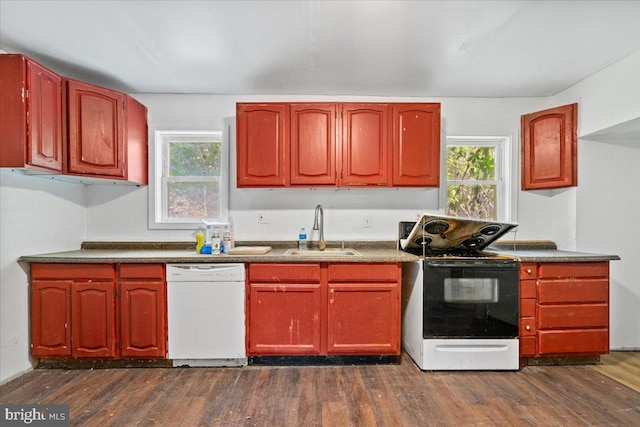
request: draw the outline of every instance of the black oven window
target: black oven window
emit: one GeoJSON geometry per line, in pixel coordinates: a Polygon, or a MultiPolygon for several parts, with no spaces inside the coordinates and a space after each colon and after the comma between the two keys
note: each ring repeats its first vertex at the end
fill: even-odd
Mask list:
{"type": "Polygon", "coordinates": [[[462,267],[430,267],[426,265],[424,278],[424,317],[423,334],[425,338],[433,337],[446,338],[510,338],[518,336],[519,299],[518,268],[499,268],[466,266],[462,267]]]}

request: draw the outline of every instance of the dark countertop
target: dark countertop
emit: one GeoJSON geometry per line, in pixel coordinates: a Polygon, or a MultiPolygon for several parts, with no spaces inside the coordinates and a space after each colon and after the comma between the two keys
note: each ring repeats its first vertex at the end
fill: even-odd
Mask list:
{"type": "Polygon", "coordinates": [[[513,241],[501,240],[489,246],[484,252],[491,254],[497,254],[515,258],[522,262],[593,262],[619,260],[619,256],[614,255],[557,250],[557,246],[554,242],[545,240],[529,240],[513,241]]]}
{"type": "MultiPolygon", "coordinates": [[[[271,246],[272,250],[265,254],[257,255],[236,254],[204,255],[195,253],[194,244],[189,242],[168,243],[164,242],[84,242],[81,249],[63,252],[21,256],[18,261],[41,263],[284,263],[315,263],[319,262],[348,263],[410,262],[418,260],[418,257],[400,250],[394,247],[395,242],[345,242],[345,248],[353,248],[360,252],[361,256],[329,256],[325,253],[314,256],[299,256],[285,255],[287,249],[295,248],[295,242],[238,242],[237,246],[271,246]]],[[[340,244],[328,242],[329,247],[340,248],[340,244]]]]}
{"type": "MultiPolygon", "coordinates": [[[[62,252],[21,256],[18,261],[41,263],[256,263],[315,263],[319,262],[350,263],[407,262],[420,261],[419,257],[397,249],[396,241],[380,242],[345,242],[345,248],[354,248],[360,252],[361,256],[340,256],[332,257],[322,254],[318,257],[285,255],[286,249],[295,248],[295,242],[249,241],[251,242],[237,242],[237,246],[272,246],[272,251],[261,255],[230,255],[226,254],[216,255],[195,254],[194,243],[188,242],[83,242],[81,249],[62,252]]],[[[593,262],[619,260],[618,255],[611,255],[557,250],[554,242],[544,241],[521,241],[494,244],[483,252],[515,258],[522,262],[593,262]]],[[[329,247],[337,248],[341,247],[342,242],[328,242],[329,247]]]]}
{"type": "Polygon", "coordinates": [[[522,262],[593,262],[619,260],[620,258],[616,255],[611,255],[588,253],[557,250],[507,250],[498,249],[494,250],[487,250],[484,252],[498,254],[515,258],[522,262]]]}

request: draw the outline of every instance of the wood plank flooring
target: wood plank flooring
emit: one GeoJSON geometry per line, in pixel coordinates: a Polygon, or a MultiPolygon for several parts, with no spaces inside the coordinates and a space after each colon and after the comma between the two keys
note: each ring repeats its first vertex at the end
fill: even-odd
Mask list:
{"type": "Polygon", "coordinates": [[[640,352],[613,352],[609,354],[601,356],[601,364],[593,366],[597,371],[639,392],[640,392],[640,352]]]}
{"type": "MultiPolygon", "coordinates": [[[[82,426],[385,426],[640,426],[640,392],[599,372],[599,366],[528,366],[517,372],[421,372],[408,356],[404,355],[400,363],[394,365],[250,367],[238,368],[144,368],[79,370],[39,369],[28,373],[0,387],[0,403],[65,403],[70,405],[71,425],[82,426]]],[[[610,362],[621,366],[629,355],[622,355],[621,362],[610,362]]]]}

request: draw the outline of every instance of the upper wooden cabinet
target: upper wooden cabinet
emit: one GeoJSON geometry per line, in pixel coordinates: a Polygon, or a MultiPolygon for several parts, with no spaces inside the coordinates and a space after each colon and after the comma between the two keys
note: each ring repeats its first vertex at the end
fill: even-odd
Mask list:
{"type": "Polygon", "coordinates": [[[63,171],[63,129],[62,78],[56,74],[23,55],[11,54],[0,55],[0,117],[0,167],[25,168],[53,173],[63,171]]]}
{"type": "Polygon", "coordinates": [[[522,190],[548,189],[577,186],[577,104],[571,104],[521,116],[522,136],[522,190]]]}
{"type": "Polygon", "coordinates": [[[392,104],[391,116],[393,121],[393,145],[392,186],[439,187],[440,177],[440,104],[392,104]]]}
{"type": "Polygon", "coordinates": [[[0,58],[0,115],[0,167],[26,169],[28,173],[62,174],[66,176],[79,176],[85,178],[103,178],[124,181],[136,184],[148,184],[147,127],[146,108],[128,95],[97,86],[61,77],[23,55],[3,54],[0,58]]]}
{"type": "Polygon", "coordinates": [[[285,104],[273,104],[237,104],[237,187],[274,187],[289,185],[289,136],[288,132],[289,116],[289,106],[285,104]]]}
{"type": "Polygon", "coordinates": [[[291,185],[335,185],[337,181],[336,166],[336,140],[337,104],[291,104],[290,108],[291,120],[291,185]]]}
{"type": "Polygon", "coordinates": [[[343,186],[364,185],[375,185],[388,186],[389,119],[388,106],[384,104],[343,104],[342,109],[342,160],[340,181],[343,186]]]}
{"type": "Polygon", "coordinates": [[[440,145],[440,104],[348,103],[265,103],[238,103],[237,108],[237,160],[238,168],[237,187],[340,186],[400,186],[427,187],[439,185],[440,145]]]}
{"type": "Polygon", "coordinates": [[[69,174],[101,178],[108,178],[132,181],[139,184],[148,184],[147,155],[147,133],[146,108],[128,95],[93,85],[68,79],[67,83],[68,127],[68,160],[65,172],[69,174]]]}

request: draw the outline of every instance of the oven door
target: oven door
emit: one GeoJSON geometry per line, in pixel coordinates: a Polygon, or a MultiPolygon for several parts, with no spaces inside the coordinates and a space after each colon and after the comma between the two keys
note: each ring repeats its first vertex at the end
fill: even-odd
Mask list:
{"type": "Polygon", "coordinates": [[[424,260],[424,271],[423,338],[514,338],[518,336],[519,299],[519,284],[518,263],[514,261],[499,262],[495,260],[487,261],[437,261],[424,260]]]}

